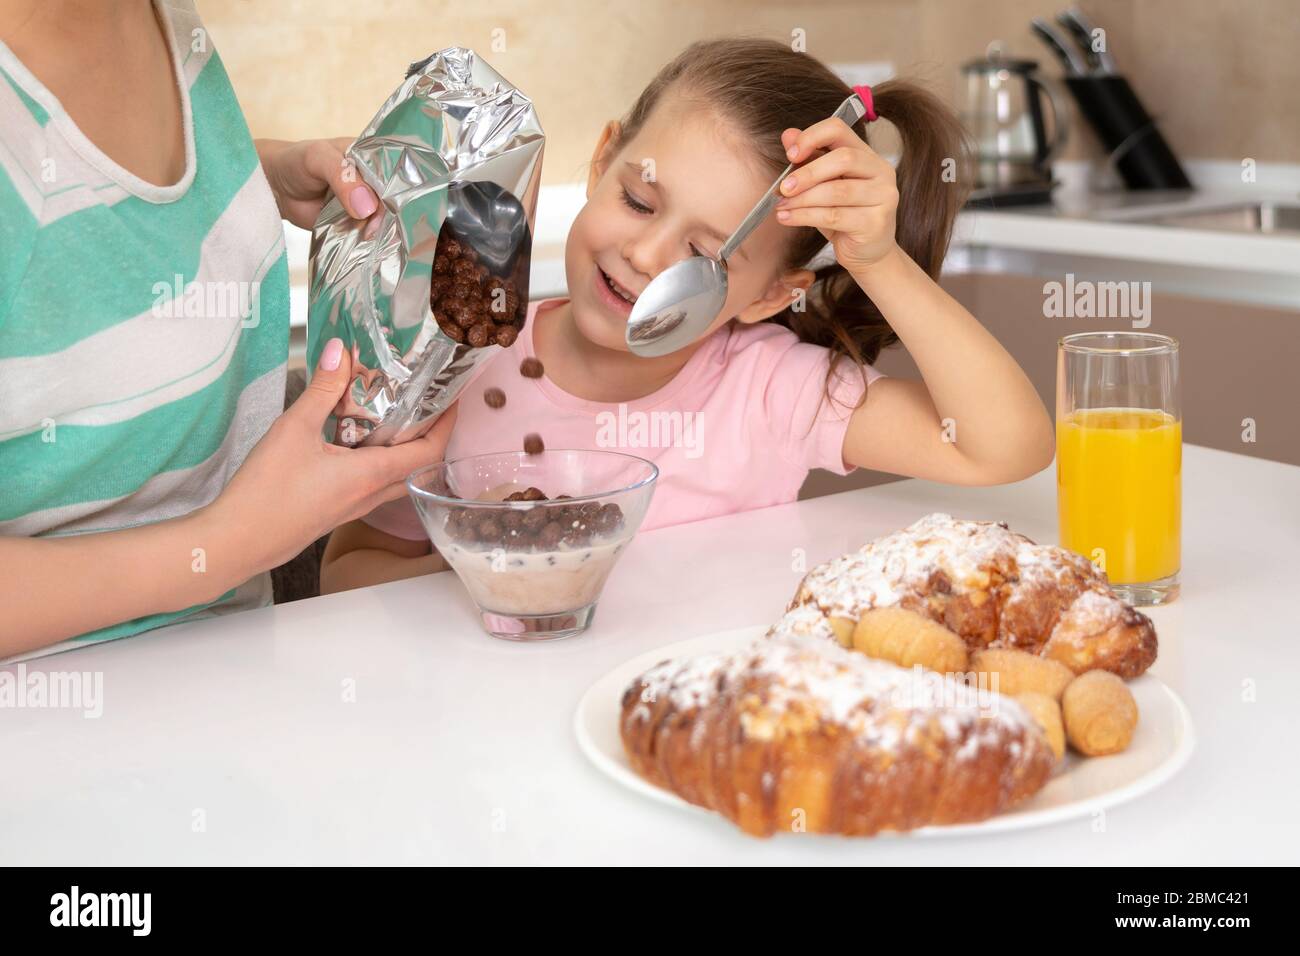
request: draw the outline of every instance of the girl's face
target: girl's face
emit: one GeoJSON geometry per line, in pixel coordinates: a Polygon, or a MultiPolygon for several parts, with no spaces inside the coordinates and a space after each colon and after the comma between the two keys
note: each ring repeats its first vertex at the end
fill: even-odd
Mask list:
{"type": "MultiPolygon", "coordinates": [[[[714,256],[771,183],[774,174],[764,174],[757,158],[720,122],[703,110],[691,110],[669,95],[654,110],[638,135],[616,151],[612,143],[619,130],[618,123],[608,123],[598,142],[587,187],[587,203],[575,220],[566,242],[566,272],[575,323],[581,334],[595,345],[627,352],[625,329],[635,297],[663,270],[686,257],[701,253],[714,256]]],[[[791,230],[769,217],[728,260],[728,297],[710,332],[733,318],[754,323],[777,313],[789,305],[795,288],[807,288],[814,276],[808,270],[781,271],[791,230]]]]}

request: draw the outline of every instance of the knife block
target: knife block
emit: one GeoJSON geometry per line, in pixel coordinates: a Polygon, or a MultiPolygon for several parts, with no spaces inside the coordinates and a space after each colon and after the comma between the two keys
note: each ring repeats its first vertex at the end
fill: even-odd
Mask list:
{"type": "Polygon", "coordinates": [[[1080,109],[1109,153],[1109,162],[1114,166],[1129,189],[1189,189],[1192,185],[1171,149],[1124,76],[1112,75],[1066,77],[1065,81],[1080,109]]]}

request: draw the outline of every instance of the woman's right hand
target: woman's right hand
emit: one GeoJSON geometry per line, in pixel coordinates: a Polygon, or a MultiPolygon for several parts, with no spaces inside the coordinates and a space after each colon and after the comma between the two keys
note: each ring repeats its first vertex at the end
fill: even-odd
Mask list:
{"type": "Polygon", "coordinates": [[[114,624],[154,614],[181,611],[214,600],[254,576],[287,561],[325,533],[403,494],[407,474],[441,459],[456,414],[454,405],[424,437],[398,446],[350,449],[326,443],[321,428],[350,381],[352,364],[337,339],[326,345],[320,367],[302,396],[275,421],[222,492],[211,504],[176,518],[109,532],[37,538],[0,536],[0,607],[7,609],[0,621],[0,658],[114,624]]]}
{"type": "Polygon", "coordinates": [[[283,564],[322,535],[406,493],[405,478],[412,472],[441,460],[456,416],[454,404],[423,437],[393,447],[346,448],[325,442],[321,428],[344,394],[352,378],[352,358],[338,338],[327,342],[314,375],[302,395],[274,422],[216,501],[209,507],[215,520],[233,522],[249,531],[249,548],[256,548],[255,561],[261,571],[283,564]]]}

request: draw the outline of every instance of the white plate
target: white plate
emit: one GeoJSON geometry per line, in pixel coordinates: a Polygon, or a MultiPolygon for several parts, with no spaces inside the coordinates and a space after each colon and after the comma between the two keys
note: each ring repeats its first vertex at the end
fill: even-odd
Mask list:
{"type": "MultiPolygon", "coordinates": [[[[924,827],[902,835],[929,836],[980,834],[1035,827],[1091,815],[1150,792],[1172,777],[1187,762],[1195,743],[1190,714],[1176,694],[1156,678],[1145,675],[1127,683],[1138,704],[1141,717],[1132,742],[1124,752],[1106,757],[1084,758],[1069,751],[1049,783],[1033,799],[1009,811],[978,823],[924,827]]],[[[636,676],[667,658],[738,648],[762,635],[767,627],[757,626],[712,634],[658,648],[627,661],[592,684],[579,703],[573,723],[580,748],[597,767],[622,784],[653,799],[693,812],[710,813],[641,778],[627,762],[619,732],[622,693],[636,676]]]]}

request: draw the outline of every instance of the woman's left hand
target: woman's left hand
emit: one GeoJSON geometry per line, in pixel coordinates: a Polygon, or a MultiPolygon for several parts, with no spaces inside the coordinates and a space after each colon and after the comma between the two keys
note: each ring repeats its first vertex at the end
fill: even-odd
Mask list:
{"type": "Polygon", "coordinates": [[[838,262],[854,275],[883,259],[896,247],[895,236],[898,195],[894,168],[881,157],[841,119],[830,117],[804,130],[788,129],[781,136],[790,161],[804,163],[786,178],[779,190],[783,197],[776,207],[777,220],[786,226],[816,226],[833,246],[838,262]]]}
{"type": "Polygon", "coordinates": [[[378,201],[373,191],[361,181],[345,152],[352,140],[341,137],[332,139],[305,140],[296,142],[257,140],[255,144],[282,218],[302,228],[312,229],[330,193],[338,196],[348,213],[355,219],[366,219],[378,209],[378,201]]]}

